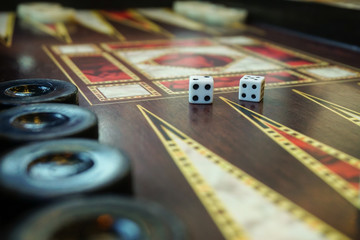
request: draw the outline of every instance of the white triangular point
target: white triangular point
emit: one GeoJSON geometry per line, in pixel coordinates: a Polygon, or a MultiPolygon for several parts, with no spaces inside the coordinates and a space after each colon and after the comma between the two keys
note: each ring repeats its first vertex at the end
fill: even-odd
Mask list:
{"type": "Polygon", "coordinates": [[[0,12],[0,38],[3,43],[8,47],[10,47],[12,39],[14,25],[15,19],[15,13],[13,12],[0,12]]]}
{"type": "Polygon", "coordinates": [[[9,13],[7,12],[0,12],[0,37],[4,37],[3,38],[7,35],[7,31],[9,18],[9,13]]]}
{"type": "Polygon", "coordinates": [[[138,107],[190,185],[222,233],[226,240],[258,240],[269,239],[286,240],[290,239],[294,240],[341,239],[350,239],[341,233],[260,182],[190,138],[168,123],[139,105],[138,107]]]}
{"type": "Polygon", "coordinates": [[[249,176],[247,176],[245,181],[242,181],[233,175],[229,173],[221,167],[207,158],[170,131],[165,130],[167,134],[171,137],[174,142],[188,158],[196,169],[207,183],[214,191],[229,215],[230,215],[240,228],[244,229],[249,239],[258,240],[270,239],[285,240],[302,240],[328,239],[323,235],[310,226],[298,219],[289,212],[274,204],[251,186],[251,182],[257,181],[249,176]]]}
{"type": "Polygon", "coordinates": [[[77,10],[75,16],[76,21],[80,24],[94,31],[104,34],[112,36],[116,36],[119,40],[123,40],[126,38],[120,33],[101,15],[97,11],[93,10],[77,10]]]}

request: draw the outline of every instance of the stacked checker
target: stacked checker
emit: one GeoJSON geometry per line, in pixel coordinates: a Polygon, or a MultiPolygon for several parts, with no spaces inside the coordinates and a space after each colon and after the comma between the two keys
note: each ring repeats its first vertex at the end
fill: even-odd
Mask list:
{"type": "Polygon", "coordinates": [[[1,194],[9,202],[5,205],[17,207],[4,209],[1,221],[7,222],[15,211],[24,213],[33,208],[44,204],[52,206],[32,216],[47,216],[57,212],[59,207],[79,201],[80,205],[71,210],[71,219],[66,218],[67,211],[63,212],[59,219],[46,218],[47,226],[43,226],[43,221],[40,221],[43,232],[36,228],[36,220],[31,220],[18,225],[9,236],[12,239],[23,239],[23,233],[36,239],[50,239],[59,235],[64,237],[93,238],[98,234],[112,236],[116,238],[127,238],[129,233],[123,230],[128,227],[138,229],[134,234],[149,239],[184,239],[185,232],[180,221],[165,210],[160,208],[154,212],[152,203],[145,202],[135,203],[133,199],[126,199],[116,196],[102,197],[100,202],[92,195],[102,193],[120,194],[129,196],[132,192],[131,166],[128,158],[124,153],[116,149],[103,145],[92,139],[98,139],[98,124],[96,115],[89,111],[74,105],[60,103],[63,102],[77,104],[77,88],[71,84],[65,88],[71,90],[64,94],[60,87],[69,83],[62,81],[43,79],[6,82],[4,87],[0,87],[1,94],[5,100],[0,101],[4,108],[9,108],[0,113],[0,118],[4,124],[0,136],[9,148],[15,148],[2,157],[0,164],[0,182],[1,194]],[[85,229],[96,227],[97,231],[86,231],[78,235],[79,231],[72,231],[68,226],[81,226],[85,229]],[[106,230],[94,220],[102,217],[117,224],[107,224],[106,230]],[[92,207],[96,207],[99,211],[94,213],[92,207]],[[24,146],[15,149],[19,144],[24,146]],[[88,204],[93,201],[95,206],[88,204]],[[75,197],[81,200],[71,200],[75,197]],[[107,204],[113,204],[114,209],[107,204]],[[51,228],[56,224],[56,229],[51,228]]]}
{"type": "MultiPolygon", "coordinates": [[[[28,197],[23,198],[23,193],[15,188],[28,185],[21,178],[29,176],[27,171],[12,172],[12,170],[6,167],[8,161],[5,159],[10,159],[12,166],[17,167],[16,171],[23,168],[27,169],[33,162],[24,163],[19,161],[34,154],[30,150],[26,151],[28,144],[42,144],[46,141],[61,138],[79,137],[97,139],[98,135],[98,121],[95,114],[78,106],[78,89],[71,83],[64,81],[52,79],[21,79],[0,83],[0,123],[0,135],[2,158],[0,164],[1,179],[0,184],[1,191],[0,192],[8,206],[3,211],[0,221],[6,223],[9,219],[14,218],[13,212],[25,212],[38,204],[35,196],[36,192],[31,192],[28,197]],[[7,180],[12,180],[13,186],[7,186],[7,180]],[[17,159],[13,159],[13,156],[17,156],[17,159]],[[21,155],[16,155],[20,151],[21,155]]],[[[66,166],[69,159],[62,157],[62,165],[54,163],[52,165],[53,171],[61,171],[60,168],[66,166]]],[[[48,181],[43,183],[39,181],[41,185],[45,184],[54,185],[54,183],[48,181]]],[[[30,183],[34,180],[30,178],[25,180],[30,183]]],[[[53,148],[43,149],[52,152],[53,148]]],[[[38,189],[38,192],[43,192],[43,189],[38,189]]]]}
{"type": "Polygon", "coordinates": [[[90,111],[76,106],[78,103],[78,90],[76,86],[68,82],[52,79],[23,79],[0,83],[0,120],[2,124],[0,126],[0,139],[2,143],[3,152],[20,145],[40,141],[44,141],[59,138],[74,137],[98,139],[98,121],[96,115],[90,111]]]}

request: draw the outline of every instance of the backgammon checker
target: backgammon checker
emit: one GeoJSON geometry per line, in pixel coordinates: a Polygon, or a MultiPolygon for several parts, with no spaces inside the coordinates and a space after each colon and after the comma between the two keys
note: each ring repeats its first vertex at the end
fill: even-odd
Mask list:
{"type": "Polygon", "coordinates": [[[1,193],[14,200],[23,204],[36,204],[40,202],[46,202],[66,196],[82,194],[90,194],[100,192],[113,192],[127,194],[131,194],[132,190],[131,181],[131,168],[129,158],[121,151],[93,140],[83,139],[62,139],[36,143],[20,147],[2,157],[0,161],[0,181],[1,193]]]}
{"type": "Polygon", "coordinates": [[[20,105],[30,104],[37,103],[61,103],[78,104],[78,90],[76,86],[72,83],[60,80],[50,79],[22,79],[20,80],[16,80],[8,81],[0,83],[0,110],[20,105]]]}
{"type": "Polygon", "coordinates": [[[60,240],[71,239],[113,239],[136,240],[187,240],[184,226],[178,218],[159,205],[148,201],[143,201],[115,196],[96,196],[96,197],[72,199],[60,202],[56,204],[41,210],[31,216],[16,228],[9,239],[14,240],[24,239],[29,240],[52,240],[56,239],[60,240]]]}
{"type": "Polygon", "coordinates": [[[73,137],[98,139],[98,121],[96,116],[93,112],[75,105],[50,103],[48,104],[35,104],[16,107],[0,112],[0,139],[5,145],[14,146],[20,144],[31,142],[49,140],[57,138],[73,137]]]}

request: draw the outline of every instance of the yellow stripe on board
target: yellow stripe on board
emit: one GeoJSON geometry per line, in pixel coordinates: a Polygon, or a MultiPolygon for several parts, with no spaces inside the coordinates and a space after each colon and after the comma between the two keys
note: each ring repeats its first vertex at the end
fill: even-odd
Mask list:
{"type": "Polygon", "coordinates": [[[79,88],[76,83],[71,77],[61,65],[50,51],[46,46],[42,46],[42,47],[44,51],[53,62],[61,71],[69,80],[72,83],[78,87],[78,89],[78,90],[87,102],[91,105],[93,104],[91,102],[83,92],[80,87],[79,88]]]}
{"type": "Polygon", "coordinates": [[[57,36],[65,42],[68,43],[72,43],[72,40],[64,23],[60,22],[55,24],[56,28],[56,32],[57,36]]]}
{"type": "Polygon", "coordinates": [[[36,29],[54,37],[61,41],[63,41],[67,43],[72,43],[72,40],[64,23],[59,22],[57,23],[47,24],[39,22],[29,19],[25,19],[24,22],[29,25],[28,26],[36,29]]]}
{"type": "Polygon", "coordinates": [[[285,150],[335,190],[343,197],[356,207],[360,209],[359,186],[359,181],[352,182],[344,177],[348,174],[341,175],[345,172],[336,172],[332,168],[331,164],[326,165],[320,161],[324,159],[324,154],[343,166],[342,171],[350,171],[354,173],[353,177],[358,179],[360,175],[360,160],[311,138],[278,123],[268,118],[227,99],[222,97],[219,97],[227,104],[247,119],[281,147],[285,150]],[[302,144],[297,145],[294,141],[302,144]]]}
{"type": "Polygon", "coordinates": [[[350,121],[355,124],[359,126],[360,126],[360,113],[349,109],[331,102],[325,100],[311,95],[294,89],[292,91],[308,99],[313,102],[314,102],[327,109],[350,121]]]}

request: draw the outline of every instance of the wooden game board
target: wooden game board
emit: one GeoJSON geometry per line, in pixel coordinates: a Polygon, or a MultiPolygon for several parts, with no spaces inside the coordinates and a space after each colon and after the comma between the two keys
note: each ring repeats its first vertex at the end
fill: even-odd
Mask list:
{"type": "Polygon", "coordinates": [[[96,113],[100,124],[99,141],[121,149],[129,155],[133,165],[134,197],[151,200],[161,204],[177,215],[184,223],[191,239],[359,239],[360,179],[360,72],[359,53],[313,41],[284,32],[251,26],[244,29],[232,29],[230,33],[221,33],[218,29],[204,26],[181,17],[168,10],[157,9],[156,20],[150,12],[131,10],[122,11],[79,11],[78,22],[66,24],[45,24],[30,22],[23,24],[14,20],[14,13],[2,13],[8,24],[3,25],[0,81],[22,78],[49,78],[62,79],[74,83],[80,90],[80,105],[96,113]],[[215,81],[214,102],[210,105],[192,105],[188,103],[188,75],[212,75],[215,81]],[[247,74],[266,76],[265,99],[259,103],[238,101],[239,78],[247,74]]]}

